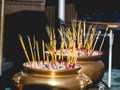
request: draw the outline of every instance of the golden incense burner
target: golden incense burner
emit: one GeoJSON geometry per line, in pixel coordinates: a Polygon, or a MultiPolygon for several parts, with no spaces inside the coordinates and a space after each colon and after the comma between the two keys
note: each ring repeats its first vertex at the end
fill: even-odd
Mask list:
{"type": "Polygon", "coordinates": [[[100,45],[99,43],[99,48],[95,47],[98,46],[97,43],[102,32],[95,27],[96,26],[91,25],[88,27],[86,27],[86,23],[81,21],[77,22],[76,20],[72,20],[71,27],[68,27],[63,30],[63,28],[58,29],[58,31],[61,37],[61,43],[59,48],[57,48],[57,43],[56,35],[54,29],[53,30],[49,27],[46,27],[46,30],[49,37],[49,43],[44,43],[44,40],[42,40],[42,53],[43,57],[41,62],[39,48],[39,46],[38,42],[34,36],[31,42],[31,37],[27,36],[27,38],[30,50],[26,50],[29,48],[26,48],[23,40],[21,35],[19,35],[19,39],[23,48],[23,50],[25,54],[28,61],[28,62],[23,63],[24,70],[20,72],[19,72],[13,76],[13,80],[16,86],[18,86],[20,90],[26,86],[29,85],[34,85],[34,84],[47,86],[53,89],[55,88],[59,89],[72,90],[77,90],[84,89],[91,85],[98,83],[102,79],[104,72],[104,64],[100,58],[103,54],[101,50],[103,45],[104,41],[109,29],[108,26],[107,26],[105,31],[103,35],[103,39],[102,40],[100,45]],[[39,62],[40,63],[45,62],[41,64],[45,67],[38,66],[39,62]],[[59,64],[60,66],[62,62],[62,67],[66,67],[64,68],[59,68],[58,70],[59,64]],[[31,56],[28,55],[31,53],[31,56]],[[47,62],[47,65],[44,63],[47,62]]]}
{"type": "MultiPolygon", "coordinates": [[[[61,70],[49,70],[39,69],[35,69],[27,67],[23,64],[24,70],[20,72],[19,72],[13,76],[13,80],[16,86],[18,86],[20,90],[23,90],[21,89],[25,87],[24,86],[37,84],[38,85],[43,85],[47,87],[47,86],[51,88],[57,88],[57,90],[61,90],[59,89],[62,88],[66,90],[78,90],[85,89],[88,85],[92,84],[92,82],[90,78],[86,75],[83,73],[77,73],[79,69],[80,71],[81,66],[80,68],[80,64],[78,64],[77,63],[76,68],[68,70],[69,69],[61,70]]],[[[27,61],[26,63],[28,63],[27,61]]]]}
{"type": "MultiPolygon", "coordinates": [[[[90,55],[78,56],[77,59],[77,63],[80,64],[81,68],[79,71],[79,73],[83,73],[90,77],[94,85],[95,84],[96,84],[100,82],[104,74],[104,70],[105,68],[104,64],[101,59],[101,58],[103,54],[103,52],[95,50],[94,52],[96,52],[94,54],[90,55]]],[[[66,61],[67,59],[67,55],[66,57],[65,51],[63,55],[63,60],[66,61]]],[[[47,51],[46,53],[48,53],[47,51]]],[[[59,54],[58,52],[57,54],[59,54]]]]}

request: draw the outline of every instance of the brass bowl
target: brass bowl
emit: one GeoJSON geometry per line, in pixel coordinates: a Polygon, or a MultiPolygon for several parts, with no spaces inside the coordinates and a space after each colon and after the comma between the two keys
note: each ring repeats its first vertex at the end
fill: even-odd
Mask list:
{"type": "Polygon", "coordinates": [[[89,61],[85,60],[78,60],[77,63],[79,63],[81,66],[81,70],[80,68],[79,73],[83,73],[90,77],[93,83],[94,84],[95,84],[99,83],[102,79],[104,74],[105,66],[102,60],[87,60],[89,61]]]}
{"type": "MultiPolygon", "coordinates": [[[[103,53],[104,52],[100,51],[95,50],[95,52],[100,53],[98,55],[86,56],[78,56],[77,60],[77,64],[78,62],[81,66],[81,70],[80,68],[79,73],[83,73],[90,77],[93,83],[94,84],[99,83],[101,80],[104,74],[105,67],[103,62],[101,61],[103,60],[100,60],[103,54],[103,53]]],[[[62,60],[66,61],[67,60],[67,56],[65,54],[63,57],[64,59],[62,60]]],[[[47,54],[49,54],[48,51],[47,54]]],[[[59,56],[58,54],[57,56],[59,56]]]]}
{"type": "MultiPolygon", "coordinates": [[[[24,70],[15,74],[13,77],[13,81],[18,88],[19,86],[19,90],[23,90],[21,89],[25,87],[25,86],[34,85],[41,85],[39,86],[43,85],[51,88],[53,88],[49,90],[54,90],[54,88],[57,88],[57,90],[61,90],[61,88],[67,90],[81,90],[86,88],[87,86],[92,84],[92,82],[90,78],[86,75],[83,73],[78,73],[78,71],[79,71],[81,67],[80,68],[80,64],[77,64],[77,68],[68,70],[67,69],[63,70],[57,70],[51,71],[51,70],[35,69],[27,67],[23,64],[24,70]]],[[[27,63],[29,62],[24,62],[27,63]]]]}

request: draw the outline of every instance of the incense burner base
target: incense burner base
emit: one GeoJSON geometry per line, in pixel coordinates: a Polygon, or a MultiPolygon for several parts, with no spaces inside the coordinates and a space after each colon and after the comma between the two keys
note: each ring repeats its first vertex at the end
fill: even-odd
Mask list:
{"type": "Polygon", "coordinates": [[[101,61],[103,60],[78,60],[78,62],[81,66],[81,69],[77,72],[82,73],[83,73],[90,77],[93,82],[93,84],[96,84],[100,82],[104,74],[105,67],[103,62],[101,61]]]}
{"type": "Polygon", "coordinates": [[[92,82],[90,78],[86,75],[82,73],[76,74],[68,73],[70,74],[53,75],[55,74],[51,75],[45,75],[38,73],[40,74],[33,74],[27,73],[23,71],[16,73],[13,77],[13,79],[12,77],[14,83],[19,89],[20,90],[24,90],[23,88],[27,86],[29,86],[36,85],[41,87],[41,85],[42,85],[50,89],[46,89],[48,90],[54,90],[55,87],[55,90],[82,90],[86,88],[87,88],[87,86],[92,84],[92,82]]]}

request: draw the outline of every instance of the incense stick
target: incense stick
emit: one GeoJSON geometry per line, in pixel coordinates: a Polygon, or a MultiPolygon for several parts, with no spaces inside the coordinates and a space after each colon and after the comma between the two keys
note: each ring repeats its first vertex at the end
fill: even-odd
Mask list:
{"type": "Polygon", "coordinates": [[[96,38],[93,48],[93,50],[94,50],[97,42],[101,33],[101,31],[99,31],[96,38]]]}
{"type": "Polygon", "coordinates": [[[85,33],[86,28],[86,24],[84,20],[83,24],[84,24],[83,28],[84,32],[84,38],[86,35],[86,31],[85,33]]]}
{"type": "MultiPolygon", "coordinates": [[[[85,33],[86,25],[84,20],[83,25],[84,25],[83,28],[83,33],[84,41],[85,41],[86,31],[85,33]]],[[[85,42],[83,43],[85,44],[85,42]]]]}
{"type": "Polygon", "coordinates": [[[42,44],[43,56],[43,60],[45,60],[45,53],[44,44],[44,40],[42,40],[42,44]]]}
{"type": "Polygon", "coordinates": [[[61,37],[61,43],[60,50],[60,54],[58,59],[60,60],[61,56],[63,61],[63,55],[62,54],[64,50],[64,46],[65,44],[63,35],[62,31],[62,27],[60,31],[59,29],[58,31],[61,37]]]}
{"type": "Polygon", "coordinates": [[[35,45],[36,47],[35,39],[35,35],[33,38],[33,50],[34,56],[34,60],[36,60],[36,49],[35,45]]]}
{"type": "Polygon", "coordinates": [[[53,37],[51,27],[50,29],[47,25],[46,30],[50,40],[50,45],[52,45],[52,43],[53,37]]]}
{"type": "Polygon", "coordinates": [[[94,40],[96,29],[94,28],[96,27],[92,28],[90,39],[89,43],[89,47],[88,50],[92,49],[93,41],[94,41],[93,38],[94,40]]]}
{"type": "Polygon", "coordinates": [[[49,64],[49,57],[50,56],[46,55],[48,66],[49,64]]]}
{"type": "Polygon", "coordinates": [[[36,41],[36,48],[37,52],[38,60],[40,60],[40,55],[39,48],[38,41],[36,41]]]}
{"type": "Polygon", "coordinates": [[[87,35],[84,42],[84,47],[86,47],[86,45],[89,39],[90,34],[92,27],[92,25],[90,25],[87,32],[87,35]]]}
{"type": "Polygon", "coordinates": [[[27,36],[28,41],[31,53],[32,57],[32,60],[35,61],[33,52],[32,47],[31,41],[29,36],[27,36]]]}
{"type": "Polygon", "coordinates": [[[99,51],[101,51],[105,38],[107,34],[107,32],[109,28],[107,27],[105,32],[104,35],[102,42],[100,46],[99,51]]]}
{"type": "Polygon", "coordinates": [[[19,33],[19,39],[22,46],[24,52],[29,63],[30,63],[30,60],[26,49],[21,35],[19,33]]]}

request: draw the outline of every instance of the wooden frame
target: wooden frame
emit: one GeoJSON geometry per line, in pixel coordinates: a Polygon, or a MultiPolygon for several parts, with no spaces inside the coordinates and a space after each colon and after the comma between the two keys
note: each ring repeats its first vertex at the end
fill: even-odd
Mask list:
{"type": "Polygon", "coordinates": [[[3,53],[3,49],[4,37],[3,39],[4,31],[4,7],[5,1],[3,0],[1,0],[1,11],[0,24],[0,77],[2,74],[2,65],[3,53]]]}

